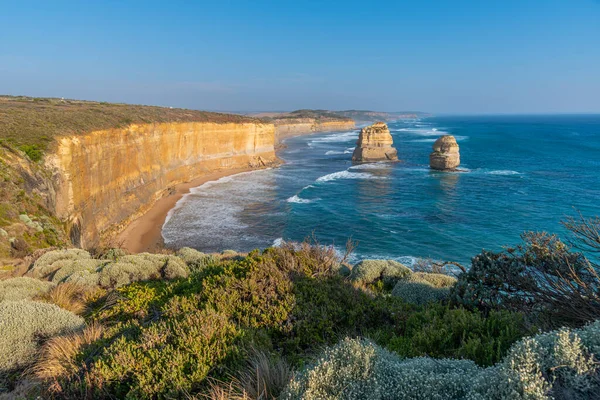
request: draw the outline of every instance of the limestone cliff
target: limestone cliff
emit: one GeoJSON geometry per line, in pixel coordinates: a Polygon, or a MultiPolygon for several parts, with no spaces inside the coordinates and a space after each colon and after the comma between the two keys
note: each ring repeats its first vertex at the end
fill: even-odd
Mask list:
{"type": "Polygon", "coordinates": [[[344,130],[350,130],[355,128],[355,123],[353,120],[345,119],[322,120],[314,118],[287,118],[283,119],[277,119],[273,120],[275,127],[276,142],[280,142],[286,138],[294,136],[318,132],[322,132],[344,130]]]}
{"type": "Polygon", "coordinates": [[[379,161],[393,161],[398,159],[397,155],[397,151],[393,146],[393,139],[386,124],[382,122],[376,122],[375,124],[362,128],[351,160],[358,162],[379,161]]]}
{"type": "Polygon", "coordinates": [[[460,164],[460,160],[459,147],[454,136],[448,135],[444,135],[436,140],[433,146],[433,151],[430,155],[430,168],[437,170],[455,170],[460,164]]]}
{"type": "Polygon", "coordinates": [[[115,234],[129,222],[146,211],[159,198],[174,185],[191,180],[205,173],[222,169],[263,167],[275,163],[274,144],[275,130],[273,125],[253,122],[233,123],[189,122],[134,124],[122,129],[99,130],[83,135],[58,137],[56,149],[45,157],[45,167],[51,171],[56,191],[56,215],[67,222],[67,229],[73,242],[84,247],[90,247],[115,234]]]}

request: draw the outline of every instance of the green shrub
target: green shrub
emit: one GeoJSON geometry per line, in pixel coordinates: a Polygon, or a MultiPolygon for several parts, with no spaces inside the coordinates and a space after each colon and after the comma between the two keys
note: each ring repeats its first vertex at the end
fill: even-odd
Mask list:
{"type": "Polygon", "coordinates": [[[28,366],[34,361],[41,340],[57,335],[62,334],[83,328],[84,324],[83,319],[68,311],[62,309],[55,305],[25,300],[20,301],[7,301],[0,303],[0,387],[5,385],[8,374],[28,366]]]}
{"type": "Polygon", "coordinates": [[[469,380],[479,369],[472,361],[454,360],[437,360],[422,358],[403,360],[365,339],[345,339],[336,346],[326,349],[318,359],[293,378],[280,398],[289,400],[298,399],[306,400],[351,399],[457,399],[464,398],[470,387],[469,380]]]}
{"type": "Polygon", "coordinates": [[[389,349],[404,357],[430,356],[436,358],[461,358],[473,360],[480,366],[490,366],[501,360],[505,356],[511,345],[523,337],[534,332],[533,328],[529,328],[521,314],[504,311],[495,311],[485,315],[480,312],[475,312],[460,308],[454,309],[438,304],[431,304],[422,310],[412,313],[401,326],[399,334],[387,340],[377,341],[389,349]]]}
{"type": "Polygon", "coordinates": [[[42,295],[48,292],[54,285],[53,283],[32,278],[26,277],[19,277],[1,281],[0,282],[0,302],[7,301],[13,301],[29,299],[42,295]]]}
{"type": "Polygon", "coordinates": [[[436,302],[444,300],[448,298],[450,291],[450,287],[456,283],[456,279],[447,275],[431,273],[416,272],[398,281],[391,292],[392,296],[398,297],[410,304],[422,305],[432,302],[436,302]]]}
{"type": "Polygon", "coordinates": [[[286,353],[296,362],[306,354],[310,353],[324,344],[334,344],[346,335],[364,334],[374,330],[388,330],[401,323],[408,313],[407,309],[399,302],[392,298],[381,296],[372,296],[357,288],[340,277],[334,277],[317,279],[305,277],[294,279],[293,291],[295,298],[295,305],[291,313],[292,324],[289,331],[282,340],[282,345],[286,353]]]}
{"type": "Polygon", "coordinates": [[[29,272],[36,278],[44,278],[48,277],[59,269],[75,260],[82,260],[91,259],[91,255],[86,251],[79,249],[66,249],[64,250],[59,250],[49,251],[36,260],[33,266],[31,267],[29,272]]]}
{"type": "Polygon", "coordinates": [[[515,248],[510,248],[498,253],[484,251],[472,259],[471,268],[459,276],[459,280],[451,295],[453,301],[466,307],[486,310],[495,309],[506,309],[524,312],[552,327],[566,325],[576,327],[600,318],[600,266],[596,255],[600,250],[600,218],[588,220],[571,221],[565,224],[574,236],[570,241],[575,247],[574,249],[559,240],[557,236],[544,233],[526,233],[522,235],[523,242],[515,248]],[[586,257],[580,249],[589,252],[590,258],[586,257]]]}
{"type": "Polygon", "coordinates": [[[106,349],[102,357],[92,365],[91,382],[96,398],[101,398],[110,392],[109,397],[144,399],[180,397],[191,390],[199,387],[211,371],[229,359],[238,358],[238,348],[234,345],[240,338],[240,330],[224,316],[211,311],[193,310],[185,313],[166,316],[170,317],[120,337],[106,349]]]}
{"type": "Polygon", "coordinates": [[[31,161],[37,162],[40,161],[43,155],[43,151],[36,145],[22,145],[18,147],[21,150],[29,157],[31,161]]]}
{"type": "Polygon", "coordinates": [[[352,269],[350,276],[350,279],[354,282],[360,284],[372,284],[379,280],[383,280],[387,284],[392,284],[397,280],[406,277],[412,273],[410,269],[401,263],[391,260],[363,260],[355,265],[352,269]]]}

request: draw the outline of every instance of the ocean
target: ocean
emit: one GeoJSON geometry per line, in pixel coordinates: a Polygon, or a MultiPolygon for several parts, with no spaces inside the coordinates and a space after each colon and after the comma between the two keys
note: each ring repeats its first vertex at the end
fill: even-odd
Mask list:
{"type": "Polygon", "coordinates": [[[281,167],[229,176],[193,189],[170,212],[162,231],[165,245],[176,248],[186,245],[208,253],[229,249],[244,251],[276,245],[283,240],[300,241],[312,235],[323,244],[333,244],[342,252],[348,238],[358,243],[352,260],[371,258],[394,259],[409,264],[420,258],[466,263],[483,249],[498,251],[504,247],[518,244],[523,231],[549,231],[563,236],[567,233],[560,223],[564,218],[581,213],[585,216],[600,216],[600,115],[554,115],[550,116],[457,116],[402,120],[388,123],[401,162],[352,165],[351,158],[359,130],[308,135],[288,139],[279,155],[286,163],[281,167]],[[442,134],[454,134],[460,146],[461,166],[466,172],[436,172],[429,169],[428,158],[433,142],[442,134]]]}

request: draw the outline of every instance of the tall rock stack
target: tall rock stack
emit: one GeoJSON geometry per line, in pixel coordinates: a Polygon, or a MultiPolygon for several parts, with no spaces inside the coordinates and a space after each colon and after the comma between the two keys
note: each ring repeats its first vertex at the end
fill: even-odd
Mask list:
{"type": "Polygon", "coordinates": [[[443,171],[451,171],[456,169],[460,164],[460,160],[459,147],[454,136],[448,135],[444,135],[437,139],[433,145],[433,151],[430,155],[430,168],[443,171]]]}
{"type": "Polygon", "coordinates": [[[362,128],[356,147],[353,153],[352,160],[358,162],[381,161],[393,161],[398,160],[397,151],[393,146],[393,139],[386,124],[382,122],[377,122],[372,125],[362,128]]]}

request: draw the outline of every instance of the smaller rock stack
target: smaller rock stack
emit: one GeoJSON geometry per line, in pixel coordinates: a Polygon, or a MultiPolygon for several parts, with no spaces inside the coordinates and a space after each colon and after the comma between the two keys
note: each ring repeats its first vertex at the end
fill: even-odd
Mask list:
{"type": "Polygon", "coordinates": [[[362,128],[356,147],[353,153],[352,160],[356,162],[383,161],[393,161],[398,160],[397,151],[393,146],[393,139],[386,124],[382,122],[377,122],[372,125],[362,128]]]}
{"type": "Polygon", "coordinates": [[[443,171],[454,171],[460,164],[460,160],[459,147],[454,136],[448,135],[444,135],[437,139],[433,145],[433,151],[430,155],[430,168],[443,171]]]}

